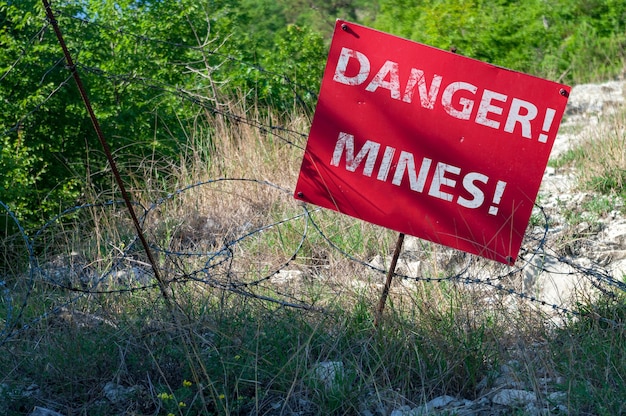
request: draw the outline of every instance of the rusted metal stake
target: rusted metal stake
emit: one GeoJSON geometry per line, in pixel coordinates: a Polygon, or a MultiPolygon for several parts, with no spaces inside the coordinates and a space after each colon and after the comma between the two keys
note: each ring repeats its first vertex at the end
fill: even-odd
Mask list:
{"type": "Polygon", "coordinates": [[[393,277],[395,273],[397,262],[402,249],[403,242],[405,235],[404,233],[399,233],[395,248],[389,269],[387,273],[385,284],[383,288],[376,313],[374,321],[374,326],[378,326],[381,319],[392,281],[393,277]]]}
{"type": "Polygon", "coordinates": [[[136,230],[139,239],[145,251],[164,299],[171,308],[170,297],[167,287],[167,283],[161,277],[156,261],[148,244],[135,212],[129,195],[125,187],[109,146],[104,135],[77,70],[59,27],[58,23],[52,10],[48,0],[42,0],[46,13],[47,17],[53,28],[63,52],[68,68],[72,74],[76,83],[82,99],[92,122],[94,129],[106,156],[126,206],[129,212],[136,230]]]}

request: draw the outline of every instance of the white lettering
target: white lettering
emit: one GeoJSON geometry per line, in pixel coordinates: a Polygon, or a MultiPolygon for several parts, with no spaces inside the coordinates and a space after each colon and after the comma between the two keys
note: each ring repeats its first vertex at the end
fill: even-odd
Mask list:
{"type": "Polygon", "coordinates": [[[370,71],[370,63],[367,57],[360,52],[343,47],[341,51],[333,79],[335,81],[347,85],[355,86],[364,83],[368,76],[370,71]],[[347,76],[346,72],[350,58],[355,58],[359,63],[359,70],[357,74],[353,76],[347,76]]]}
{"type": "Polygon", "coordinates": [[[378,172],[377,179],[382,181],[386,181],[391,167],[391,163],[395,152],[395,148],[387,146],[385,150],[382,162],[378,172]]]}
{"type": "Polygon", "coordinates": [[[439,198],[448,201],[452,201],[453,195],[442,191],[440,186],[446,186],[454,188],[456,184],[456,181],[445,176],[446,171],[456,175],[460,173],[461,169],[457,167],[440,162],[436,166],[434,175],[428,194],[431,196],[439,198]]]}
{"type": "Polygon", "coordinates": [[[476,123],[496,129],[500,127],[500,122],[488,118],[488,114],[491,113],[501,115],[504,109],[491,104],[492,100],[503,102],[506,102],[508,97],[506,95],[485,89],[483,94],[476,117],[476,123]]]}
{"type": "MultiPolygon", "coordinates": [[[[421,108],[432,110],[439,104],[449,116],[462,120],[470,120],[474,111],[474,106],[478,107],[473,120],[477,125],[498,129],[530,139],[535,121],[539,111],[538,107],[533,103],[498,92],[487,89],[482,89],[468,82],[458,81],[449,82],[442,88],[443,76],[434,73],[429,84],[423,69],[411,68],[407,79],[401,79],[400,63],[387,60],[370,80],[371,64],[367,56],[359,51],[344,47],[340,51],[332,81],[349,86],[358,86],[365,85],[365,91],[375,92],[380,88],[388,90],[390,98],[410,104],[414,102],[415,95],[418,94],[421,108]],[[505,121],[504,112],[509,99],[511,104],[505,121]],[[480,102],[476,97],[481,92],[480,102]]],[[[536,140],[541,143],[547,143],[550,129],[556,110],[547,109],[543,127],[536,140]]],[[[379,174],[382,179],[389,171],[381,170],[379,174]]],[[[538,133],[540,125],[533,130],[538,133]]]]}
{"type": "Polygon", "coordinates": [[[405,170],[408,172],[410,189],[417,192],[422,192],[424,188],[426,177],[430,168],[431,163],[431,159],[424,158],[420,169],[419,176],[416,176],[415,163],[413,154],[403,151],[402,150],[392,182],[393,185],[400,186],[405,170]]]}
{"type": "Polygon", "coordinates": [[[477,87],[471,84],[464,82],[453,82],[447,86],[442,95],[442,104],[446,112],[453,117],[463,120],[467,120],[470,118],[474,103],[473,100],[463,97],[459,99],[459,103],[462,107],[461,111],[455,108],[454,109],[452,101],[454,95],[457,91],[462,90],[468,91],[475,95],[477,87]]]}
{"type": "Polygon", "coordinates": [[[395,62],[387,61],[381,68],[366,88],[366,91],[375,92],[378,87],[388,89],[390,92],[391,98],[398,100],[400,99],[400,83],[398,69],[398,64],[395,62]],[[388,81],[384,80],[389,77],[388,81]]]}
{"type": "Polygon", "coordinates": [[[513,98],[510,110],[505,124],[504,131],[509,133],[513,133],[515,129],[515,124],[520,123],[522,130],[522,136],[529,139],[531,138],[531,125],[530,121],[536,117],[538,111],[536,106],[529,102],[517,98],[513,98]],[[521,109],[525,109],[525,114],[521,114],[521,109]]]}
{"type": "Polygon", "coordinates": [[[430,87],[427,92],[423,71],[413,68],[412,67],[410,76],[406,86],[403,98],[403,102],[411,103],[412,101],[416,85],[417,86],[419,93],[422,108],[433,109],[435,104],[438,93],[441,85],[442,77],[434,74],[430,87]]]}
{"type": "MultiPolygon", "coordinates": [[[[382,158],[378,160],[381,144],[367,140],[355,156],[355,140],[353,135],[340,131],[330,164],[338,168],[345,156],[345,169],[349,172],[355,172],[363,164],[362,174],[367,177],[371,177],[376,163],[380,162],[376,179],[385,183],[392,176],[391,184],[400,187],[407,176],[410,190],[420,193],[424,192],[428,178],[432,175],[428,191],[428,196],[451,202],[456,202],[459,206],[470,209],[476,209],[482,207],[485,202],[485,191],[480,188],[480,184],[488,184],[489,176],[476,172],[462,173],[462,168],[442,162],[437,162],[433,167],[433,159],[423,157],[418,172],[414,154],[406,151],[401,151],[397,162],[393,163],[396,147],[386,146],[382,158]],[[391,176],[391,171],[395,166],[395,171],[391,176]]],[[[489,214],[496,215],[506,185],[505,181],[499,181],[493,196],[492,206],[489,207],[489,214]]]]}
{"type": "Polygon", "coordinates": [[[340,132],[339,137],[334,150],[333,157],[330,163],[333,166],[338,166],[345,149],[346,169],[354,173],[367,154],[367,159],[364,166],[363,175],[370,177],[372,174],[380,146],[380,144],[367,140],[355,158],[354,153],[354,136],[346,133],[340,132]]]}
{"type": "Polygon", "coordinates": [[[464,177],[463,182],[463,187],[466,191],[472,195],[473,199],[467,199],[461,196],[458,197],[457,202],[460,205],[467,208],[474,209],[479,207],[483,204],[484,200],[484,194],[482,190],[478,188],[475,184],[476,181],[486,184],[488,182],[488,178],[486,175],[475,172],[470,172],[464,177]]]}

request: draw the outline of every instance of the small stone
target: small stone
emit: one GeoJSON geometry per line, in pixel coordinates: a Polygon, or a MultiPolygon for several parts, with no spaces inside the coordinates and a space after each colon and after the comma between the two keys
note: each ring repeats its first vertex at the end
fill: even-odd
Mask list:
{"type": "Polygon", "coordinates": [[[554,403],[562,403],[566,400],[567,396],[566,392],[562,392],[558,391],[560,392],[554,392],[549,394],[547,398],[549,402],[554,403]]]}
{"type": "Polygon", "coordinates": [[[410,406],[404,405],[396,409],[395,409],[391,412],[390,416],[408,416],[412,411],[410,406]]]}
{"type": "Polygon", "coordinates": [[[541,414],[541,410],[533,403],[528,403],[524,408],[524,414],[530,416],[540,416],[541,414]]]}
{"type": "Polygon", "coordinates": [[[36,406],[33,411],[28,415],[31,416],[64,416],[64,415],[55,411],[53,411],[49,409],[43,408],[36,406]]]}
{"type": "Polygon", "coordinates": [[[118,404],[123,402],[129,399],[136,392],[137,388],[135,387],[125,387],[120,385],[113,382],[108,382],[103,389],[105,397],[113,404],[118,404]]]}
{"type": "Polygon", "coordinates": [[[438,409],[443,408],[447,406],[451,403],[456,401],[456,398],[455,398],[451,396],[445,395],[443,396],[437,397],[433,399],[426,404],[427,409],[438,409]]]}
{"type": "Polygon", "coordinates": [[[536,397],[534,393],[525,390],[509,389],[504,389],[495,394],[491,401],[495,404],[512,407],[524,406],[525,405],[536,402],[536,397]]]}
{"type": "Polygon", "coordinates": [[[34,383],[31,383],[28,387],[27,386],[21,394],[25,397],[30,397],[39,395],[40,391],[40,389],[38,385],[34,383]]]}
{"type": "Polygon", "coordinates": [[[412,409],[405,413],[405,416],[426,416],[430,414],[428,409],[426,405],[422,405],[412,409]]]}
{"type": "Polygon", "coordinates": [[[327,389],[331,389],[336,387],[338,381],[344,378],[344,367],[343,362],[335,361],[326,361],[324,362],[317,363],[313,369],[313,371],[317,379],[323,383],[327,389]]]}
{"type": "Polygon", "coordinates": [[[304,272],[297,270],[281,270],[269,279],[272,283],[279,284],[284,284],[301,279],[304,272]]]}

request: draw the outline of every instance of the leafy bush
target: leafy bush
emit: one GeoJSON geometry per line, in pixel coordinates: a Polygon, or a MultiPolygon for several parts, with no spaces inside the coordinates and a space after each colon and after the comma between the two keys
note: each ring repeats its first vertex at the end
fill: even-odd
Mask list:
{"type": "Polygon", "coordinates": [[[418,3],[408,0],[381,0],[379,13],[375,23],[377,28],[443,49],[455,48],[461,54],[509,68],[569,83],[578,83],[603,79],[614,76],[623,70],[626,57],[626,4],[620,0],[597,1],[569,0],[534,0],[522,2],[473,0],[460,2],[456,0],[428,0],[418,3]]]}
{"type": "MultiPolygon", "coordinates": [[[[526,2],[467,0],[390,1],[354,0],[332,1],[313,9],[296,0],[215,0],[204,2],[189,0],[136,1],[62,0],[54,2],[55,13],[116,159],[127,166],[126,173],[146,160],[175,160],[187,144],[186,127],[196,124],[199,112],[219,113],[227,101],[243,96],[248,108],[268,108],[284,113],[296,108],[309,115],[314,108],[325,62],[329,27],[335,17],[366,20],[376,28],[446,49],[456,47],[459,53],[507,67],[571,83],[611,77],[623,70],[626,53],[626,3],[616,0],[533,0],[526,2]]],[[[0,97],[4,110],[0,116],[0,175],[3,179],[0,200],[12,207],[26,226],[36,227],[61,209],[112,191],[108,167],[71,76],[65,67],[58,42],[38,0],[0,0],[0,37],[3,47],[0,51],[0,97]]]]}
{"type": "MultiPolygon", "coordinates": [[[[270,106],[285,111],[296,106],[310,111],[314,105],[325,57],[323,37],[304,27],[287,25],[273,2],[266,2],[267,9],[246,1],[215,1],[202,5],[190,0],[181,1],[139,2],[131,0],[109,2],[95,1],[80,2],[66,1],[55,2],[55,14],[104,132],[117,160],[132,167],[146,158],[175,160],[186,145],[185,127],[194,123],[200,106],[211,112],[220,111],[221,104],[236,96],[245,95],[250,106],[270,106]]],[[[0,118],[1,146],[0,173],[3,179],[0,199],[16,211],[26,226],[37,227],[59,210],[77,203],[82,195],[108,194],[111,181],[107,164],[70,73],[65,67],[61,50],[39,2],[31,0],[18,3],[5,0],[0,2],[1,38],[0,62],[4,62],[0,98],[5,106],[0,118]]]]}

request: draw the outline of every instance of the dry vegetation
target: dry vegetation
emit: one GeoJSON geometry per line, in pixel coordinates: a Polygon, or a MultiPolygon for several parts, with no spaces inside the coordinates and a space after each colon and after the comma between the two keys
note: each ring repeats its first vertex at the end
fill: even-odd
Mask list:
{"type": "Polygon", "coordinates": [[[581,144],[580,148],[575,151],[578,171],[580,175],[580,182],[588,189],[604,193],[615,193],[624,195],[626,191],[626,112],[620,111],[615,114],[609,115],[606,121],[602,124],[581,144]]]}
{"type": "MultiPolygon", "coordinates": [[[[357,414],[364,409],[381,409],[387,412],[403,404],[418,405],[444,393],[476,400],[487,393],[500,365],[516,359],[520,381],[539,390],[537,378],[565,379],[558,387],[568,394],[568,414],[613,414],[623,410],[625,350],[623,319],[625,309],[622,297],[580,305],[621,324],[615,328],[603,321],[575,320],[559,329],[552,326],[541,311],[522,302],[512,303],[506,294],[447,278],[467,260],[429,243],[422,243],[419,257],[433,281],[396,280],[382,322],[374,328],[373,317],[384,275],[363,264],[378,255],[384,260],[393,249],[394,233],[326,211],[307,211],[291,197],[305,138],[285,131],[305,132],[310,121],[297,114],[281,116],[255,114],[251,119],[263,126],[283,126],[279,135],[246,123],[210,117],[187,129],[190,146],[178,165],[161,166],[159,161],[141,160],[133,171],[138,185],[131,191],[148,211],[143,223],[173,296],[174,304],[165,303],[151,280],[141,280],[147,264],[143,254],[133,243],[134,235],[121,205],[105,205],[79,211],[74,219],[49,228],[41,239],[40,266],[50,274],[34,274],[34,280],[6,279],[5,286],[24,297],[16,335],[5,341],[0,359],[0,412],[11,415],[26,414],[35,406],[51,407],[65,414],[119,415],[300,414],[357,414]],[[314,373],[317,363],[341,362],[344,370],[341,379],[329,389],[314,373]],[[127,388],[119,398],[107,396],[106,383],[127,388]],[[62,266],[71,260],[83,274],[62,266]],[[61,275],[58,280],[49,277],[54,269],[61,275]]],[[[624,119],[615,119],[614,127],[584,145],[585,183],[624,171],[624,119]]],[[[233,106],[231,113],[244,111],[233,106]]]]}

